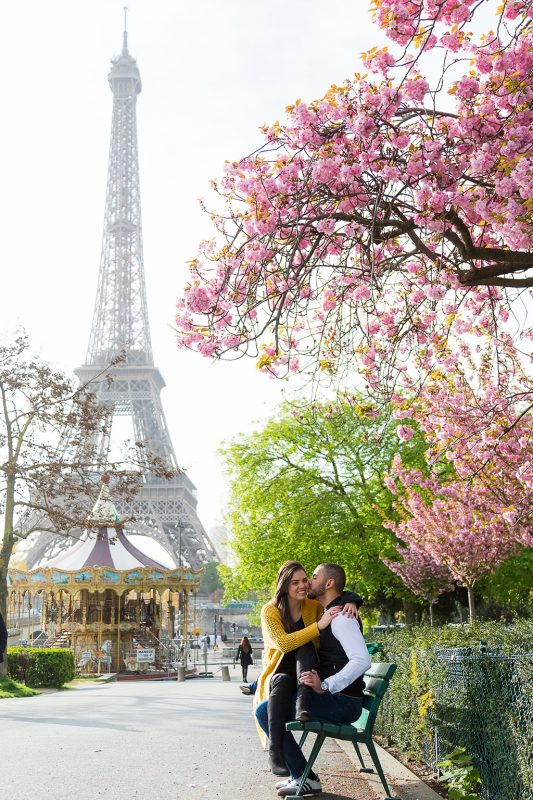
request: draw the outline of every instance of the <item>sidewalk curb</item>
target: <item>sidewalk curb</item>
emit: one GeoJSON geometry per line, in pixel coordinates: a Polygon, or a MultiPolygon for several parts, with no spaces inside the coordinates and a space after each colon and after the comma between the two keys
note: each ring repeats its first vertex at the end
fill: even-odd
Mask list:
{"type": "MultiPolygon", "coordinates": [[[[416,775],[384,749],[374,742],[385,775],[391,789],[402,800],[443,800],[441,796],[428,786],[416,775]]],[[[367,781],[380,799],[384,798],[384,792],[381,782],[377,773],[362,773],[358,774],[367,781]]],[[[335,740],[358,769],[359,765],[353,746],[348,742],[341,740],[335,740]]],[[[372,763],[364,745],[360,745],[366,758],[365,763],[372,763]]]]}
{"type": "Polygon", "coordinates": [[[98,677],[95,682],[100,684],[104,683],[108,683],[112,682],[117,681],[118,674],[116,673],[106,673],[108,674],[103,674],[98,677]]]}

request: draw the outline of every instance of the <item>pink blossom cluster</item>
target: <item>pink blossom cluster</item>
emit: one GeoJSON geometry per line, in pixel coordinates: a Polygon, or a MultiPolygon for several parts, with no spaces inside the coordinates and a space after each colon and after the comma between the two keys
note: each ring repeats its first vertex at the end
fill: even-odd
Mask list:
{"type": "Polygon", "coordinates": [[[442,592],[451,591],[454,587],[454,581],[449,569],[445,564],[439,563],[429,551],[415,541],[411,541],[397,553],[401,560],[393,561],[384,558],[384,563],[401,578],[402,582],[416,595],[424,598],[430,602],[434,602],[442,592]]]}
{"type": "Polygon", "coordinates": [[[512,490],[514,496],[508,496],[509,504],[525,513],[530,510],[533,490],[531,475],[533,468],[533,431],[530,412],[533,405],[533,385],[524,375],[521,382],[511,381],[508,375],[498,384],[492,381],[479,381],[483,374],[478,369],[475,382],[469,382],[465,375],[437,376],[419,396],[417,418],[430,446],[426,454],[429,462],[435,464],[444,457],[451,462],[458,477],[465,480],[489,467],[492,479],[501,489],[512,490]],[[515,475],[515,481],[510,481],[510,474],[515,475]],[[510,384],[515,391],[509,392],[510,384]]]}
{"type": "MultiPolygon", "coordinates": [[[[471,22],[478,7],[478,0],[407,0],[371,0],[371,9],[374,20],[392,41],[404,46],[414,43],[419,47],[433,48],[438,44],[448,47],[453,52],[460,48],[464,24],[471,22]]],[[[526,0],[516,0],[502,4],[502,20],[515,20],[517,17],[531,15],[530,3],[526,0]]]]}
{"type": "MultiPolygon", "coordinates": [[[[532,492],[525,490],[517,476],[516,465],[507,462],[507,453],[499,459],[495,457],[484,469],[466,480],[456,476],[446,479],[436,473],[425,475],[419,470],[406,469],[397,457],[387,484],[397,497],[396,506],[401,521],[385,523],[407,547],[407,551],[400,551],[406,565],[390,565],[414,592],[424,591],[422,582],[416,591],[416,571],[418,566],[420,580],[425,568],[431,578],[432,571],[447,570],[453,579],[463,586],[472,587],[479,578],[494,571],[504,560],[524,547],[533,547],[533,530],[531,524],[532,492]]],[[[531,460],[533,442],[530,429],[521,444],[531,460]]],[[[515,461],[520,458],[515,447],[515,461]]]]}
{"type": "Polygon", "coordinates": [[[406,469],[399,459],[395,460],[393,472],[386,480],[387,487],[396,495],[401,522],[388,524],[408,549],[401,551],[402,563],[387,565],[395,571],[412,591],[427,597],[428,586],[438,588],[439,582],[425,584],[424,569],[428,571],[428,579],[434,577],[432,570],[449,570],[450,575],[462,585],[471,587],[479,577],[496,569],[503,561],[522,547],[533,546],[533,430],[530,412],[533,405],[533,384],[512,356],[511,350],[499,382],[495,382],[488,359],[471,368],[471,375],[457,368],[434,375],[416,398],[409,403],[398,395],[393,415],[399,422],[397,432],[400,439],[407,441],[413,434],[413,420],[417,421],[429,445],[425,457],[430,469],[427,473],[406,469]]]}

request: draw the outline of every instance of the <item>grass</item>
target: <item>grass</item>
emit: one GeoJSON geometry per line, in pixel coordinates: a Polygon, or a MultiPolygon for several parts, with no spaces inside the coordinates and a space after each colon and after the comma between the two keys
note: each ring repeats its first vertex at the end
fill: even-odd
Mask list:
{"type": "Polygon", "coordinates": [[[31,688],[22,683],[17,682],[3,676],[0,676],[0,699],[4,698],[21,697],[27,697],[37,695],[40,693],[36,690],[31,688]]]}

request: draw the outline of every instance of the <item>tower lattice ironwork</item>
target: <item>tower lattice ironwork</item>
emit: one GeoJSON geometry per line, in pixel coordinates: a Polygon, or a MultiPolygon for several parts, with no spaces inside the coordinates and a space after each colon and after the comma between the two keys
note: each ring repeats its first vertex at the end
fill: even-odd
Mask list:
{"type": "MultiPolygon", "coordinates": [[[[165,384],[160,372],[154,365],[147,307],[143,253],[136,116],[136,104],[142,85],[136,61],[128,51],[127,29],[125,25],[122,53],[110,63],[109,83],[113,96],[113,107],[102,250],[95,307],[86,360],[75,372],[82,384],[101,374],[117,355],[124,354],[124,360],[113,368],[113,383],[97,382],[99,399],[109,407],[112,424],[116,417],[130,417],[136,442],[141,441],[146,448],[164,459],[173,470],[178,468],[159,393],[165,384]]],[[[218,558],[197,514],[196,488],[186,474],[178,474],[168,481],[148,472],[144,477],[143,485],[133,501],[120,507],[121,516],[136,519],[128,526],[129,532],[149,535],[171,551],[178,562],[196,567],[218,558]]],[[[32,562],[65,546],[55,540],[53,545],[40,537],[32,562]]],[[[110,446],[109,434],[97,444],[104,459],[110,446]]]]}

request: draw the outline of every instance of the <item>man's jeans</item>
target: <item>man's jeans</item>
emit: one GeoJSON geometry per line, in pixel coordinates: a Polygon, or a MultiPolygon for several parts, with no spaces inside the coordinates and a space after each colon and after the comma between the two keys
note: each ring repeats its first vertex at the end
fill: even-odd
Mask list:
{"type": "MultiPolygon", "coordinates": [[[[310,709],[313,719],[342,724],[348,724],[357,720],[361,714],[362,708],[362,698],[351,697],[343,694],[332,694],[328,691],[321,694],[313,692],[311,698],[310,709]]],[[[286,764],[292,777],[299,777],[303,774],[307,761],[293,735],[287,731],[283,741],[283,753],[286,764]]],[[[256,709],[255,714],[259,725],[268,737],[268,701],[263,701],[256,709]]]]}

